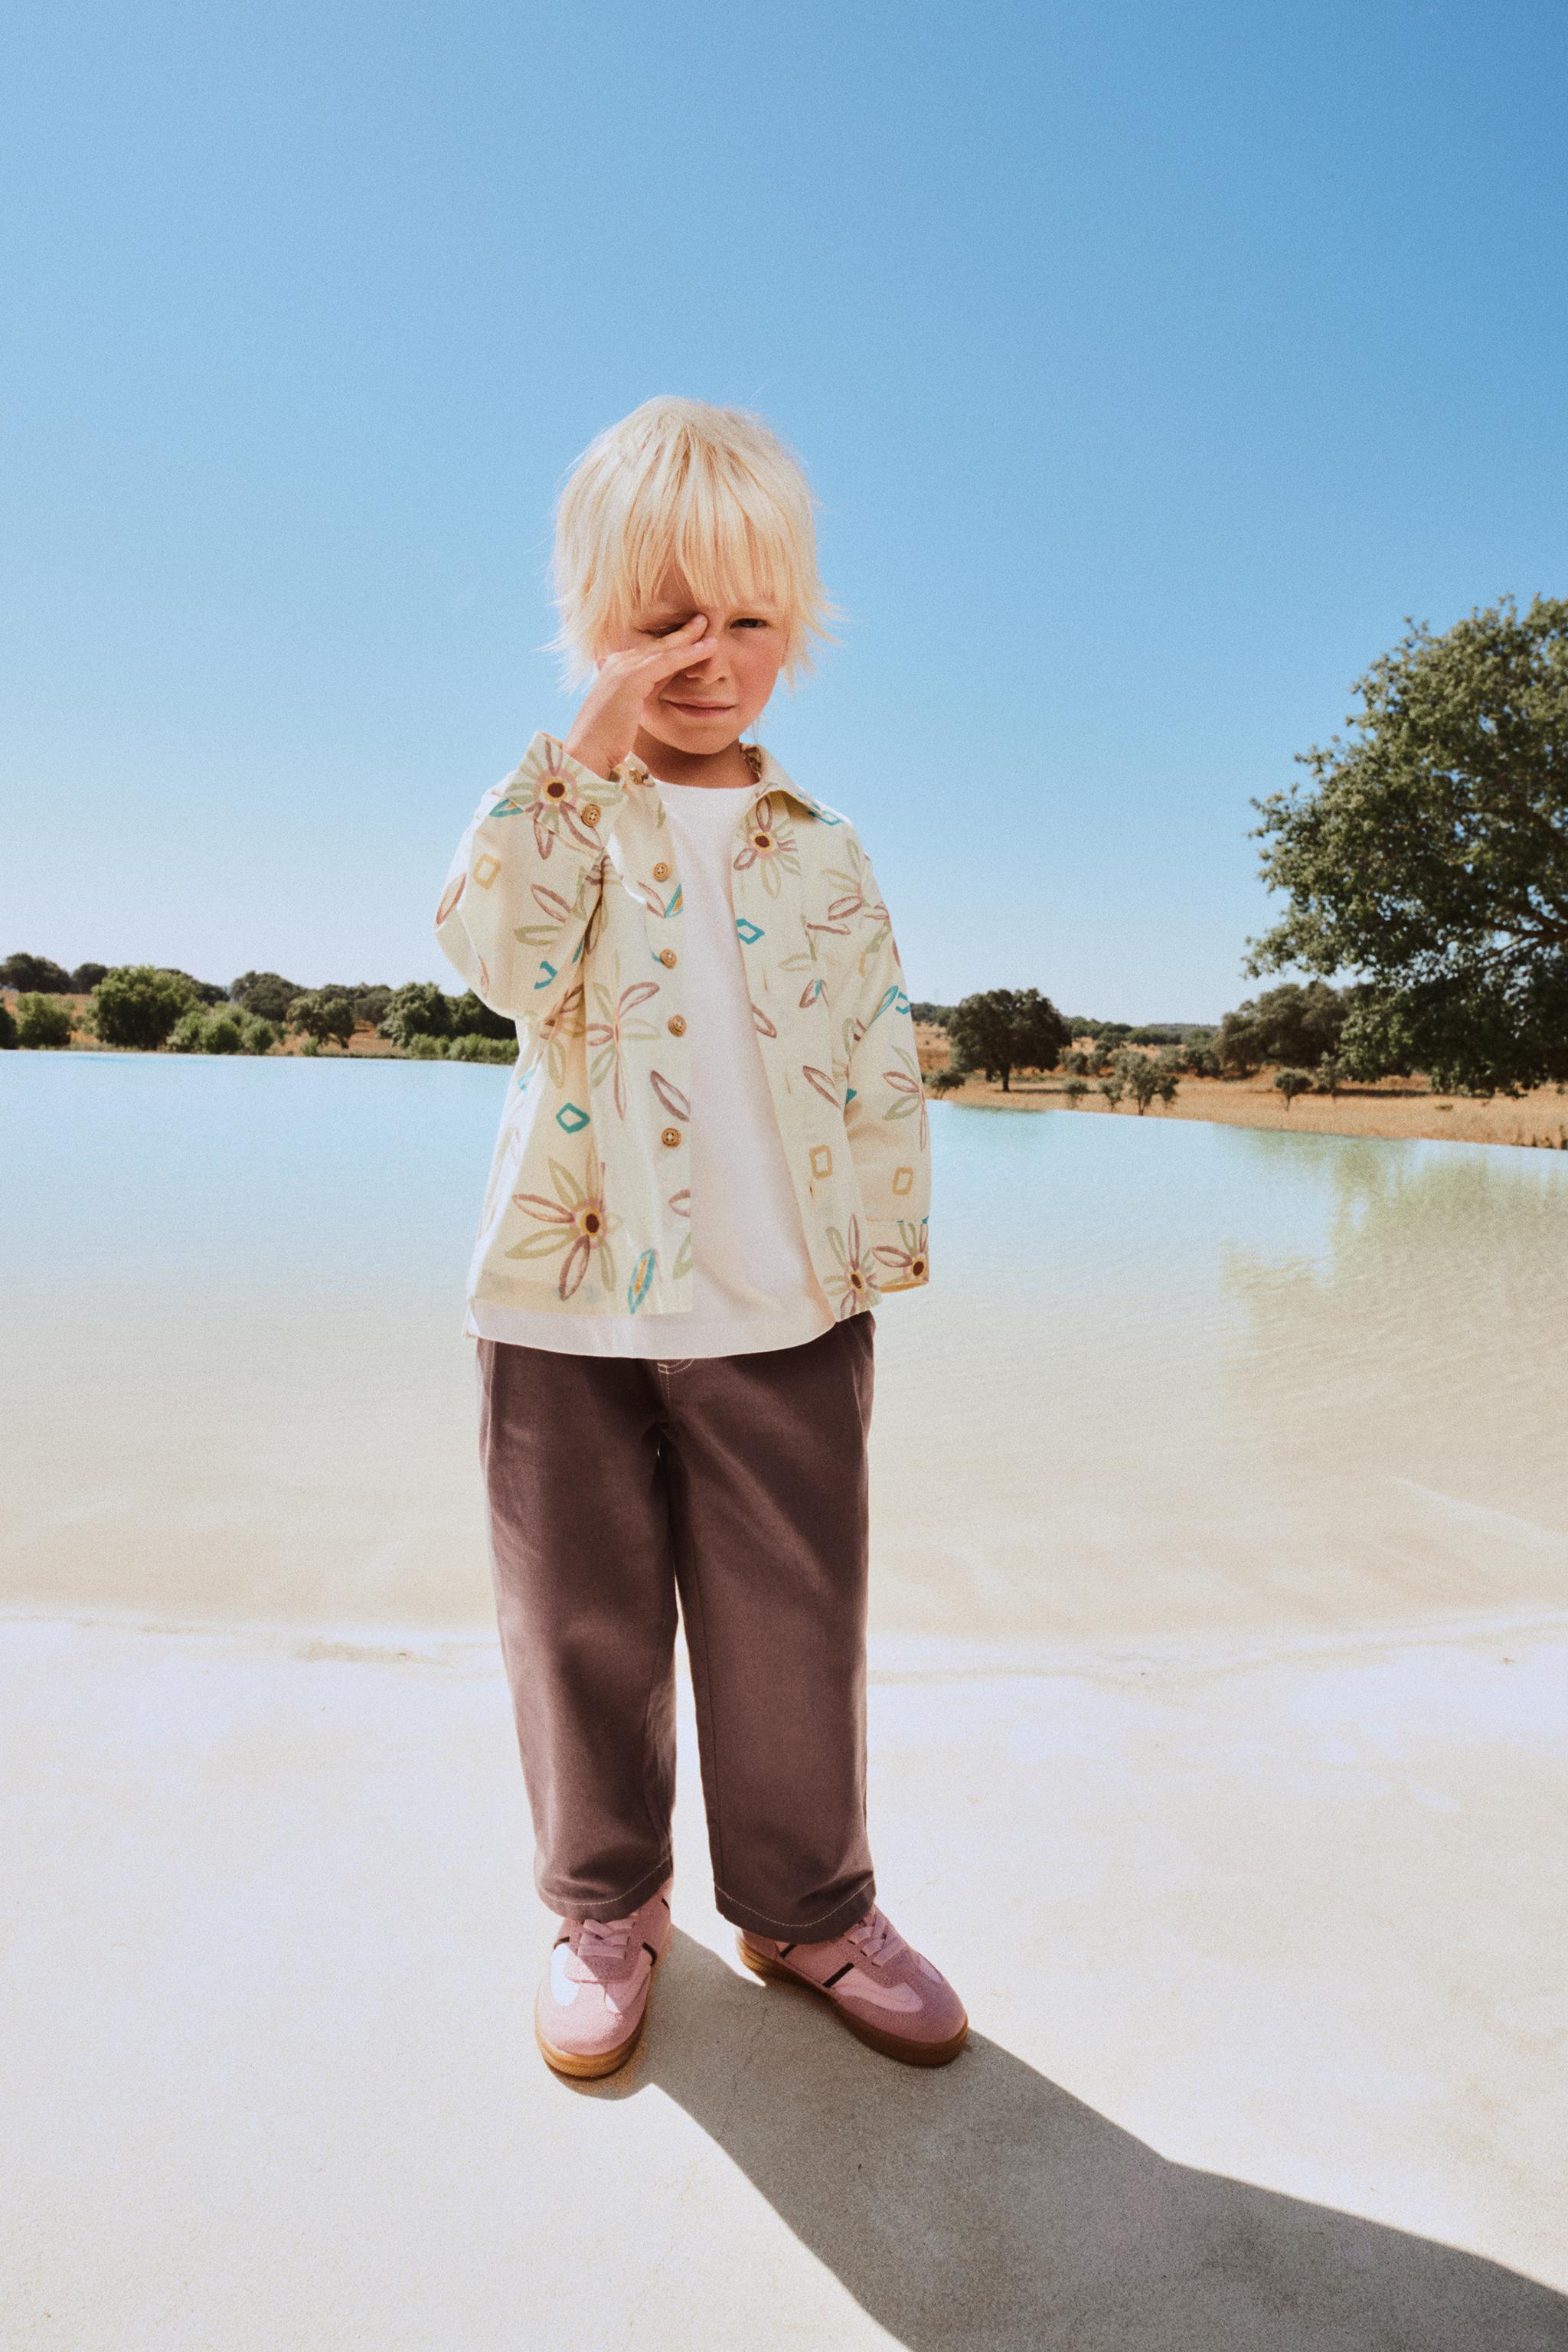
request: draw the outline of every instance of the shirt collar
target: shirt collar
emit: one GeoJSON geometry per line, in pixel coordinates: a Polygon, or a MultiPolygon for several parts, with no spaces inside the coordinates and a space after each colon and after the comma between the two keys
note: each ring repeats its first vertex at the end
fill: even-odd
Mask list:
{"type": "MultiPolygon", "coordinates": [[[[766,793],[787,796],[814,814],[829,822],[839,822],[835,812],[795,782],[765,746],[759,743],[748,743],[742,746],[757,777],[756,799],[766,793]]],[[[629,781],[644,785],[654,782],[651,772],[634,752],[622,762],[617,772],[629,781]]]]}

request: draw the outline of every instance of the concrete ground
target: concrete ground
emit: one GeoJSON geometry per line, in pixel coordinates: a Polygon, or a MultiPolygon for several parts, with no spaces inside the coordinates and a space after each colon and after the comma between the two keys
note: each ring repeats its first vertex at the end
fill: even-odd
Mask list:
{"type": "Polygon", "coordinates": [[[879,2060],[805,2001],[744,1976],[710,1905],[696,1787],[682,1781],[676,1938],[639,2062],[605,2086],[569,2089],[534,2053],[529,2005],[551,1925],[531,1896],[521,1784],[493,1643],[457,1633],[211,1628],[17,1615],[0,1622],[0,1733],[5,1817],[0,2339],[10,2352],[528,2352],[542,2347],[1061,2347],[1061,2352],[1541,2352],[1568,2346],[1563,1677],[1568,1618],[1540,1609],[1342,1636],[1026,1647],[886,1637],[874,1647],[872,1817],[883,1902],[965,1993],[975,2035],[953,2067],[928,2074],[879,2060]]]}

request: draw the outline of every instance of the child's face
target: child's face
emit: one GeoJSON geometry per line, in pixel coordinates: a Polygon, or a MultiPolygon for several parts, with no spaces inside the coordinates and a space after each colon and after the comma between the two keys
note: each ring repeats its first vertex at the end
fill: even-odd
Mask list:
{"type": "MultiPolygon", "coordinates": [[[[702,607],[710,635],[719,640],[714,651],[660,682],[643,709],[642,726],[651,737],[685,753],[700,755],[722,751],[753,724],[772,696],[785,650],[784,634],[776,610],[764,602],[723,609],[702,607]]],[[[674,572],[666,575],[654,604],[636,614],[634,627],[617,651],[654,642],[679,628],[700,609],[685,582],[674,572]]]]}

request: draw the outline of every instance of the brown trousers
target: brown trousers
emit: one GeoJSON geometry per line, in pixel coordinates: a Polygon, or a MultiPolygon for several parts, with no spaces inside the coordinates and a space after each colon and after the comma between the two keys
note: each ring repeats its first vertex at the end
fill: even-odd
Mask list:
{"type": "Polygon", "coordinates": [[[873,1390],[873,1317],[864,1313],[792,1349],[668,1362],[573,1355],[480,1339],[480,1436],[500,1633],[537,1843],[536,1882],[542,1899],[565,1916],[609,1919],[637,1906],[670,1874],[675,1753],[674,1643],[678,1595],[690,1664],[717,1908],[733,1923],[768,1936],[810,1940],[838,1934],[869,1909],[875,1892],[866,1829],[865,1640],[868,1584],[868,1437],[873,1390]]]}

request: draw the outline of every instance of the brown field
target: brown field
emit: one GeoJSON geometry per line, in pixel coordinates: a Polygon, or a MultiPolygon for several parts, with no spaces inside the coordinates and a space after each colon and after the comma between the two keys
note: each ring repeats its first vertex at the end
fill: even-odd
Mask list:
{"type": "MultiPolygon", "coordinates": [[[[1215,1080],[1184,1077],[1171,1107],[1151,1106],[1147,1117],[1351,1136],[1450,1139],[1518,1146],[1568,1149],[1568,1092],[1550,1085],[1516,1098],[1474,1099],[1434,1094],[1422,1078],[1342,1087],[1337,1097],[1305,1095],[1289,1110],[1267,1070],[1249,1079],[1215,1080]]],[[[979,1078],[972,1078],[945,1099],[977,1108],[1023,1111],[1071,1110],[1059,1075],[1015,1074],[1009,1093],[979,1078]]],[[[921,1024],[916,1028],[921,1066],[927,1075],[948,1065],[948,1045],[941,1027],[921,1024]]],[[[1092,1086],[1077,1116],[1138,1117],[1138,1111],[1125,1101],[1114,1114],[1092,1086]]]]}

